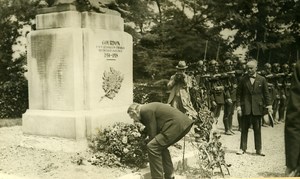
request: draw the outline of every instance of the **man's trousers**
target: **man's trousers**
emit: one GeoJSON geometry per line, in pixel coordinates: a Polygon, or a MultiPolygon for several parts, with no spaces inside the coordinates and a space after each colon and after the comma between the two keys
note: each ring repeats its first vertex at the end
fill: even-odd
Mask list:
{"type": "Polygon", "coordinates": [[[177,142],[187,134],[190,130],[192,126],[192,125],[189,127],[182,133],[177,137],[175,141],[172,141],[169,145],[165,146],[163,146],[157,142],[157,141],[154,137],[147,145],[149,162],[150,164],[150,170],[152,179],[171,179],[172,175],[173,175],[174,171],[172,160],[168,149],[169,146],[177,142]]]}
{"type": "Polygon", "coordinates": [[[249,128],[252,123],[254,135],[255,148],[257,152],[258,151],[262,149],[261,130],[262,116],[246,115],[244,115],[243,114],[241,124],[242,122],[241,136],[240,149],[244,150],[245,152],[247,149],[248,131],[249,128]]]}

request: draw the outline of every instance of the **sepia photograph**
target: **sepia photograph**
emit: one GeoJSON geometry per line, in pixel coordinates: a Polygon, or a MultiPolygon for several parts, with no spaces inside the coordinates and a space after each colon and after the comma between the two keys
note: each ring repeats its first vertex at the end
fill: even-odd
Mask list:
{"type": "Polygon", "coordinates": [[[90,0],[0,0],[0,179],[165,179],[270,178],[300,178],[300,0],[294,0],[90,0]]]}

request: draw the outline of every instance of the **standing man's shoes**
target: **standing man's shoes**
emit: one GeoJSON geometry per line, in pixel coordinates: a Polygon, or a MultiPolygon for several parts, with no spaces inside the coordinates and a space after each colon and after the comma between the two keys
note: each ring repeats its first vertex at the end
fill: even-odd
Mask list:
{"type": "Polygon", "coordinates": [[[231,135],[233,134],[229,131],[227,131],[226,130],[225,135],[231,135]]]}
{"type": "Polygon", "coordinates": [[[260,156],[265,156],[265,154],[263,154],[259,149],[258,151],[257,149],[256,154],[260,156]]]}
{"type": "Polygon", "coordinates": [[[236,134],[232,131],[234,130],[230,130],[228,131],[232,134],[236,134]]]}
{"type": "Polygon", "coordinates": [[[245,152],[245,151],[241,149],[235,154],[239,155],[243,155],[245,152]]]}

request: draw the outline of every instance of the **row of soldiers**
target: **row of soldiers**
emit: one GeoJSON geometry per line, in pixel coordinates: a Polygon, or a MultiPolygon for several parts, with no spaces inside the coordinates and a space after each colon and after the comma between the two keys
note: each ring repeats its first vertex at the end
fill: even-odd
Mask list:
{"type": "MultiPolygon", "coordinates": [[[[230,135],[234,134],[232,127],[233,114],[236,107],[236,95],[238,83],[242,76],[247,74],[246,67],[246,60],[240,60],[235,63],[234,61],[227,59],[221,65],[218,61],[214,60],[207,62],[201,60],[197,62],[196,67],[193,71],[189,71],[189,75],[193,76],[194,80],[193,88],[190,89],[191,100],[194,107],[197,111],[206,106],[213,114],[216,122],[217,122],[223,107],[224,111],[223,121],[226,135],[230,135]]],[[[262,69],[258,73],[266,78],[268,82],[268,88],[272,97],[273,105],[273,117],[276,123],[284,122],[287,101],[289,92],[288,93],[291,83],[291,78],[295,64],[295,63],[290,66],[286,64],[273,63],[272,66],[270,63],[266,63],[262,69]]],[[[239,131],[241,124],[241,116],[238,116],[239,131]]],[[[267,122],[263,120],[263,126],[268,126],[267,122]]]]}

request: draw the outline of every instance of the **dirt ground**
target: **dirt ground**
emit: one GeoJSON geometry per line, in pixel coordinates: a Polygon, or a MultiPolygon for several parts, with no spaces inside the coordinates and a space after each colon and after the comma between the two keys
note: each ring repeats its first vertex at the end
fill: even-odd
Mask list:
{"type": "MultiPolygon", "coordinates": [[[[19,178],[17,177],[32,179],[36,178],[51,179],[61,178],[66,179],[81,179],[85,178],[92,179],[114,179],[132,172],[130,169],[108,168],[94,166],[85,160],[91,157],[91,152],[82,149],[84,145],[63,139],[51,138],[46,138],[34,136],[23,136],[20,125],[13,127],[6,127],[0,128],[0,178],[19,178]],[[77,165],[78,159],[83,159],[83,165],[77,165]]],[[[262,128],[263,148],[263,152],[267,155],[264,157],[254,155],[254,140],[253,131],[250,130],[248,140],[248,150],[246,154],[242,155],[236,155],[236,152],[239,148],[240,132],[236,130],[234,135],[228,136],[223,134],[223,124],[220,119],[217,128],[222,134],[221,140],[226,152],[225,157],[228,164],[231,164],[230,171],[230,175],[224,176],[227,178],[249,178],[272,177],[283,177],[285,169],[284,144],[284,124],[279,124],[273,127],[262,128]]],[[[171,146],[171,152],[172,156],[180,157],[182,151],[171,146]]],[[[194,150],[188,145],[186,151],[194,150]]],[[[235,120],[234,127],[237,125],[235,120]]]]}

